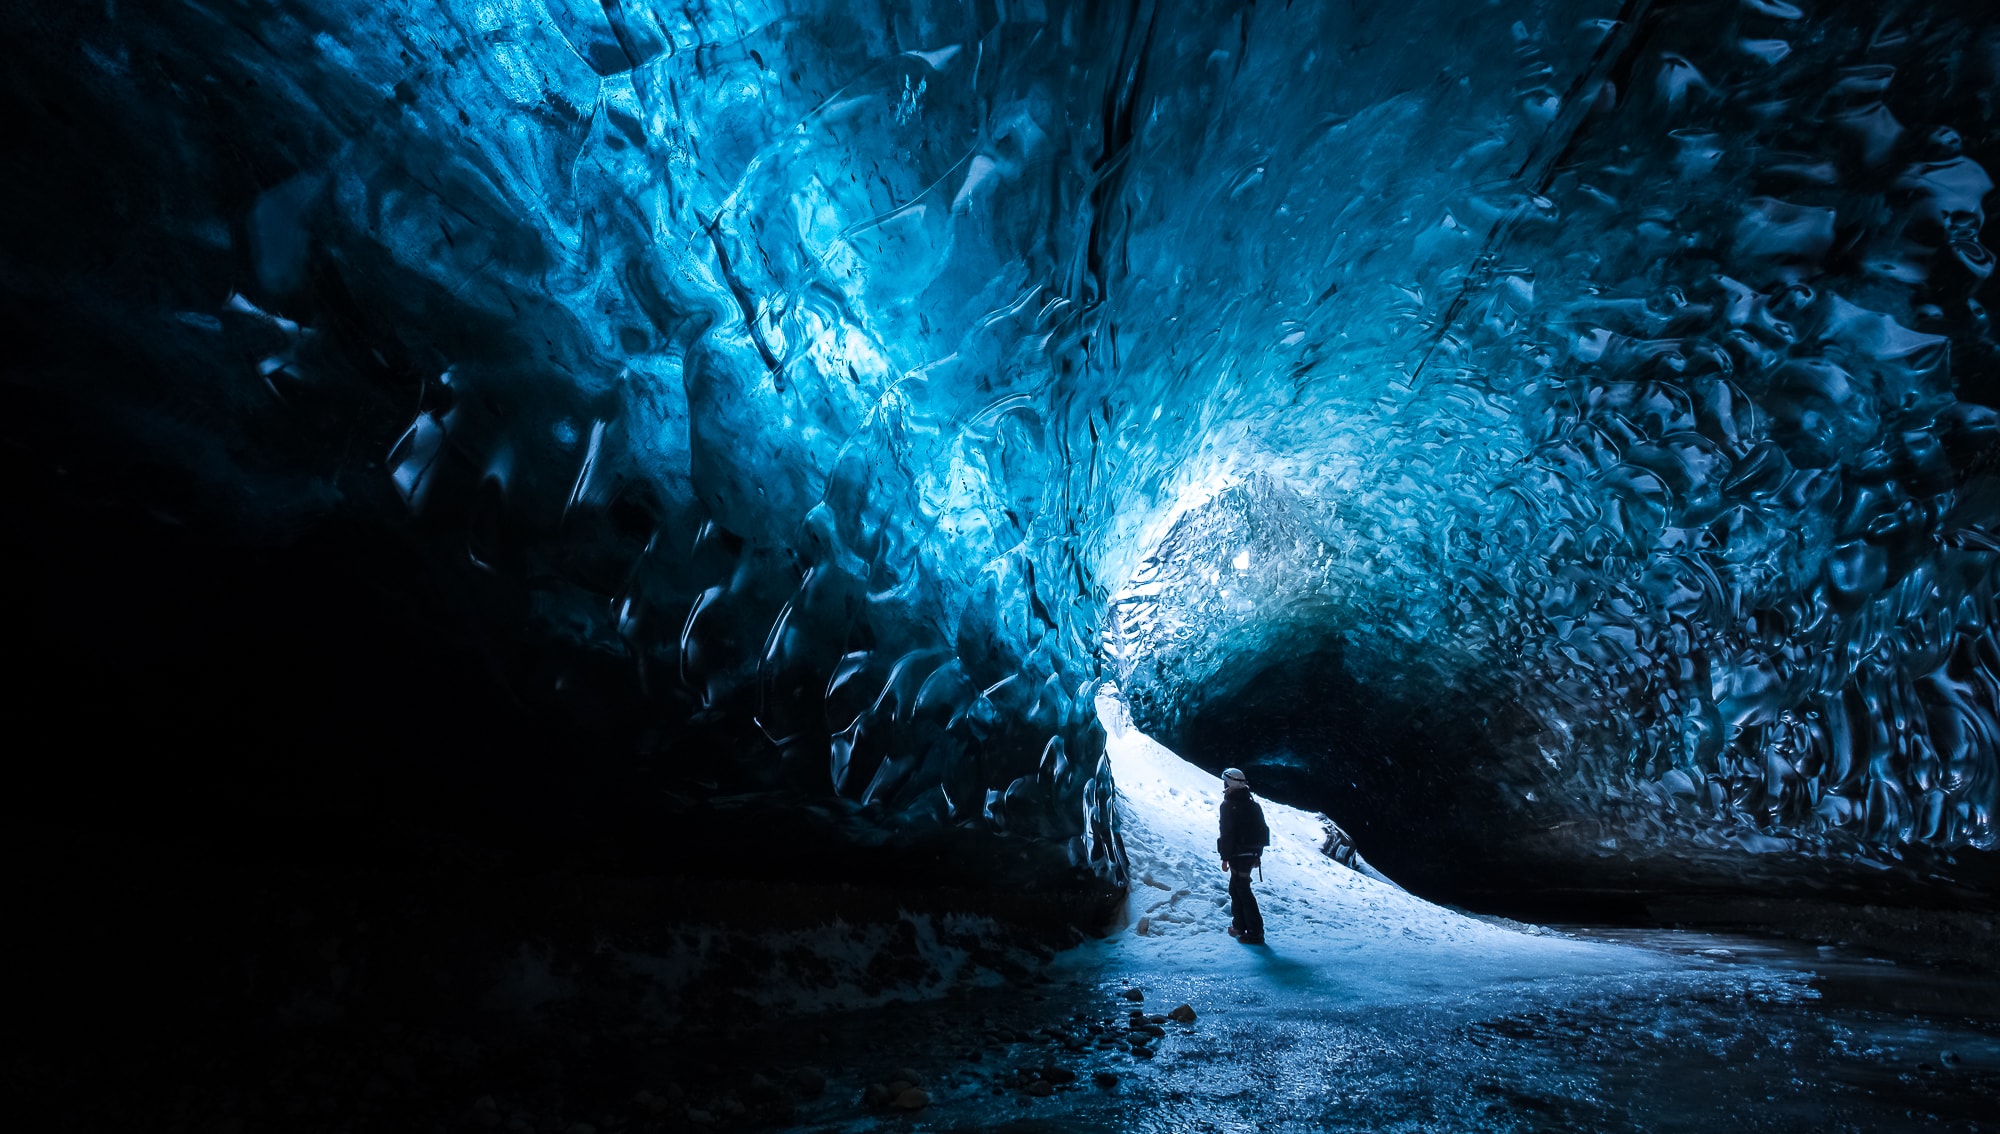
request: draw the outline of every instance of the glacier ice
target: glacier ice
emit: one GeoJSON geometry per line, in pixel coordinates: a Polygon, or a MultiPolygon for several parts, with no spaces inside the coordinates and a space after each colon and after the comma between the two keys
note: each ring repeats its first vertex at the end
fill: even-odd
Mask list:
{"type": "MultiPolygon", "coordinates": [[[[471,586],[503,591],[538,636],[629,660],[669,748],[734,747],[723,786],[833,805],[879,839],[978,829],[1054,849],[1069,867],[1116,879],[1124,871],[1094,689],[1107,672],[1162,735],[1240,695],[1265,672],[1337,655],[1363,695],[1468,721],[1488,739],[1465,767],[1520,831],[1563,823],[1573,844],[1766,848],[1872,859],[1995,842],[2000,425],[1983,209],[2000,140],[2000,17],[1977,3],[1898,9],[1768,3],[1067,4],[1057,0],[877,3],[283,0],[39,14],[22,33],[45,46],[44,150],[107,155],[91,186],[30,185],[53,215],[99,203],[136,252],[76,255],[23,233],[10,292],[71,304],[151,363],[144,383],[110,368],[62,391],[187,468],[240,524],[277,530],[329,507],[407,518],[471,586]]],[[[1302,776],[1337,777],[1339,754],[1306,752],[1302,776]]]]}
{"type": "MultiPolygon", "coordinates": [[[[1242,692],[1226,679],[1311,638],[1339,637],[1349,666],[1389,697],[1420,704],[1449,689],[1463,716],[1516,716],[1505,774],[1525,809],[1588,825],[1583,843],[1795,839],[1800,846],[1891,856],[1906,843],[1992,844],[1993,576],[1980,503],[1994,419],[1983,384],[1993,350],[1978,292],[1991,256],[1977,242],[1989,180],[1948,120],[1991,117],[1994,33],[1936,9],[1893,29],[1735,6],[1659,9],[1604,35],[1613,58],[1567,63],[1517,26],[1518,72],[1594,102],[1572,134],[1553,143],[1527,128],[1534,98],[1494,85],[1491,144],[1354,159],[1334,132],[1288,146],[1261,122],[1255,136],[1297,172],[1283,180],[1260,169],[1268,217],[1343,218],[1392,204],[1409,212],[1357,222],[1367,246],[1342,255],[1338,235],[1304,246],[1329,255],[1317,280],[1293,261],[1225,290],[1238,310],[1258,304],[1263,358],[1197,403],[1201,444],[1229,429],[1183,510],[1148,539],[1113,607],[1127,687],[1161,724],[1242,692]],[[1377,317],[1338,308],[1352,294],[1377,317]]],[[[1213,356],[1173,334],[1154,365],[1197,372],[1243,363],[1239,341],[1223,335],[1213,356]]],[[[1170,279],[1165,256],[1145,279],[1170,279]]]]}

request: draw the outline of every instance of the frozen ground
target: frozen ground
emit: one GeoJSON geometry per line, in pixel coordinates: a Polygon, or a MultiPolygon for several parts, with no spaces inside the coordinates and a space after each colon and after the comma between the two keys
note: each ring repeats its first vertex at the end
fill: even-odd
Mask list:
{"type": "Polygon", "coordinates": [[[774,1068],[810,1060],[829,1072],[829,1090],[795,1112],[798,1128],[1062,1131],[1833,1131],[1993,1129],[2000,1083],[2000,988],[1990,974],[1949,974],[1804,946],[1677,932],[1592,933],[1490,924],[1434,906],[1320,856],[1316,817],[1265,801],[1274,839],[1260,887],[1270,945],[1246,948],[1228,937],[1225,880],[1211,849],[1219,782],[1129,727],[1116,701],[1102,702],[1136,881],[1124,928],[1059,957],[1047,983],[832,1017],[766,1050],[774,1068]],[[930,1104],[912,1114],[866,1103],[867,1087],[899,1077],[920,1076],[930,1104]],[[1164,1034],[1134,1048],[1133,1026],[1146,1023],[1164,1034]],[[1180,1003],[1195,1010],[1192,1023],[1161,1018],[1180,1003]]]}
{"type": "MultiPolygon", "coordinates": [[[[1136,732],[1105,704],[1128,849],[1137,879],[1125,925],[1036,969],[1009,966],[1010,978],[909,981],[852,933],[785,942],[743,960],[767,979],[752,996],[728,988],[667,1015],[648,1010],[663,976],[624,970],[608,944],[567,962],[570,991],[532,1011],[461,1016],[409,1009],[407,998],[363,1000],[343,1019],[213,1035],[187,1019],[156,1039],[111,1016],[101,1025],[125,1039],[114,1060],[41,1059],[15,1074],[64,1117],[49,1129],[220,1131],[505,1131],[509,1134],[716,1134],[723,1131],[1251,1132],[1838,1132],[1993,1129],[2000,1099],[2000,980],[1992,973],[1897,965],[1842,949],[1672,931],[1549,930],[1489,923],[1438,908],[1320,856],[1314,817],[1266,801],[1275,838],[1261,886],[1271,944],[1245,948],[1228,937],[1222,874],[1211,852],[1218,783],[1136,732]],[[815,973],[827,990],[815,1012],[795,992],[815,973]],[[883,1097],[901,1079],[923,1093],[902,1110],[883,1097]],[[855,981],[857,972],[911,999],[887,1003],[855,981]]],[[[900,957],[921,971],[943,953],[921,948],[900,957]]],[[[977,933],[944,921],[912,934],[977,933]]]]}

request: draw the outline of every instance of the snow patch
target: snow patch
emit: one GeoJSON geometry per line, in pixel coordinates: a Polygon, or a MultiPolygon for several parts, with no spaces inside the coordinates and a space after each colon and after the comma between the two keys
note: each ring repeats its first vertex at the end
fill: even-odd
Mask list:
{"type": "Polygon", "coordinates": [[[1320,815],[1260,799],[1272,836],[1255,889],[1266,921],[1268,946],[1245,947],[1229,936],[1228,879],[1214,847],[1222,783],[1133,727],[1126,703],[1108,685],[1096,700],[1118,796],[1121,832],[1133,879],[1121,928],[1112,939],[1076,950],[1066,964],[1102,962],[1167,979],[1218,976],[1277,982],[1293,993],[1308,987],[1345,998],[1389,1003],[1499,981],[1658,968],[1663,960],[1647,951],[1578,941],[1537,928],[1488,923],[1429,903],[1384,880],[1344,867],[1320,853],[1326,836],[1320,815]]]}

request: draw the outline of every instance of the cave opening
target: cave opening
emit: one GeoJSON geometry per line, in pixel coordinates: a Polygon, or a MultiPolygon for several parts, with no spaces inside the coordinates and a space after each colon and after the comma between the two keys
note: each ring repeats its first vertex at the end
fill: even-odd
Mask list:
{"type": "Polygon", "coordinates": [[[1974,0],[1420,0],[1389,4],[468,0],[10,4],[0,274],[9,327],[0,397],[0,535],[13,587],[8,826],[25,1020],[49,1042],[14,1075],[76,1128],[624,1130],[1001,1123],[1019,1115],[1092,1129],[1266,1121],[1313,1127],[1700,1129],[1743,1117],[1668,1082],[1721,1082],[1771,1128],[1972,1123],[2000,1079],[1992,973],[2000,778],[2000,373],[1985,212],[2000,151],[2000,15],[1974,0]],[[1212,847],[1223,767],[1243,768],[1271,817],[1268,952],[1229,941],[1226,882],[1212,847]],[[1276,1051],[1264,1094],[1217,1095],[1201,1073],[1276,1051]],[[96,1089],[122,1055],[101,1022],[129,1018],[130,1090],[96,1089]],[[1364,857],[1328,858],[1325,817],[1364,857]]]}

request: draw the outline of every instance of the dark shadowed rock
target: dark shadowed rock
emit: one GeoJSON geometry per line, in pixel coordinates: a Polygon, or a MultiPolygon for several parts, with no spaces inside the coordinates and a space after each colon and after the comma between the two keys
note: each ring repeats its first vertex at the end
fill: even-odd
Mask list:
{"type": "Polygon", "coordinates": [[[791,1087],[803,1098],[815,1098],[822,1094],[826,1086],[825,1074],[817,1068],[808,1066],[796,1069],[791,1076],[791,1087]]]}

